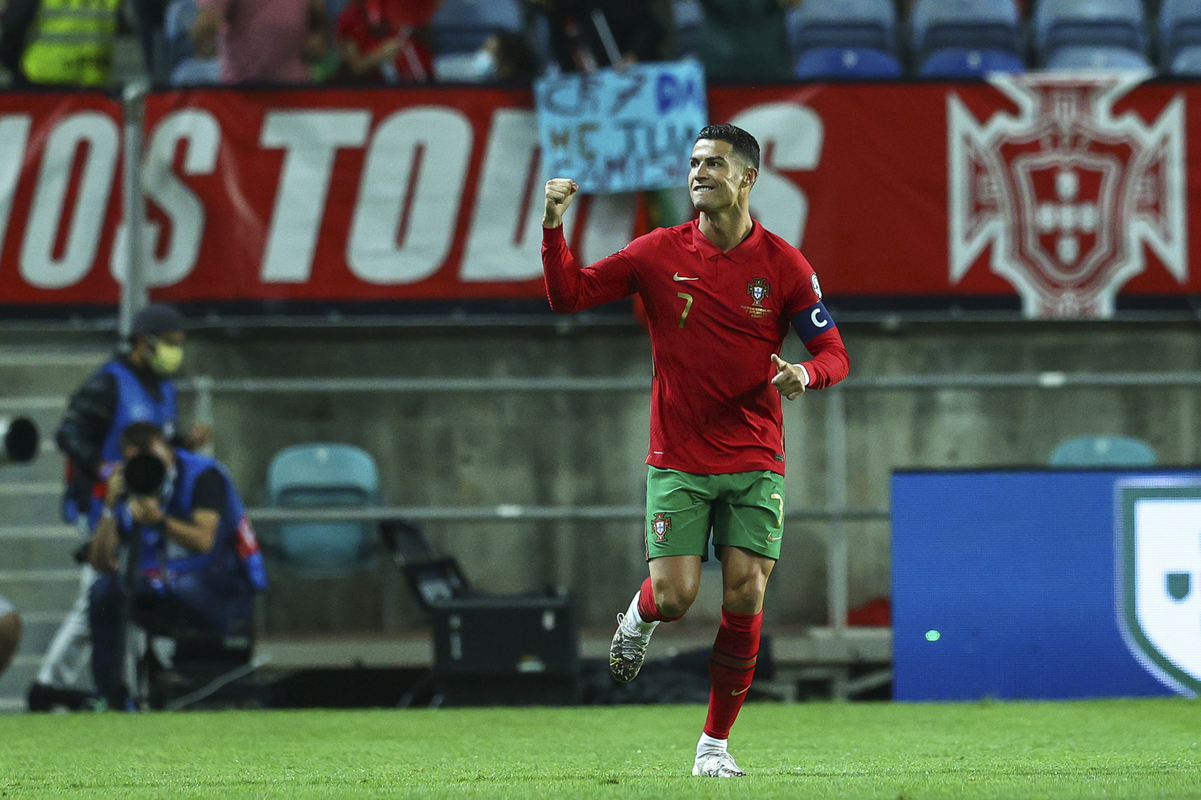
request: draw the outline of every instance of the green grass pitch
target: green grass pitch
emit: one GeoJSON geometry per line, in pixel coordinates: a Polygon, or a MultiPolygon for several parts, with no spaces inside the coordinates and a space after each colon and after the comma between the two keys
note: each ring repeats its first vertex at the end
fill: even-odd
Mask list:
{"type": "Polygon", "coordinates": [[[703,706],[640,706],[359,711],[200,712],[165,714],[20,715],[0,717],[0,798],[356,798],[361,797],[554,799],[605,798],[669,800],[673,798],[971,798],[1201,798],[1201,702],[1181,699],[1057,703],[903,704],[747,704],[732,737],[732,750],[749,777],[741,779],[698,779],[690,776],[694,745],[704,716],[703,706]]]}

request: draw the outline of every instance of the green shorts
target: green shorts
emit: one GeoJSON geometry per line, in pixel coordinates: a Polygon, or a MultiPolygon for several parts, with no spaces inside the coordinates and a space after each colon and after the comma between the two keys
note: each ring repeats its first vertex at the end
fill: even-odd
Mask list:
{"type": "Polygon", "coordinates": [[[782,538],[785,495],[783,476],[771,471],[759,471],[712,475],[700,475],[675,470],[650,467],[647,481],[646,560],[665,556],[696,555],[707,561],[709,536],[712,531],[714,547],[736,546],[773,559],[779,559],[782,538]]]}

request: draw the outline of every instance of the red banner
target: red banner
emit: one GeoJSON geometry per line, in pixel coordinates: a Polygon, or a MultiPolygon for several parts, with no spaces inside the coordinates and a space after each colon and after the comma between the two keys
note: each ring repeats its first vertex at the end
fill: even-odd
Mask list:
{"type": "MultiPolygon", "coordinates": [[[[1031,75],[987,84],[853,84],[711,89],[711,117],[748,128],[763,145],[763,164],[752,198],[754,213],[768,228],[799,245],[819,272],[829,301],[889,308],[916,298],[968,302],[978,297],[1019,299],[1027,316],[1107,316],[1123,302],[1197,293],[1201,285],[1189,246],[1190,144],[1183,135],[1201,106],[1201,86],[1031,75]]],[[[542,182],[531,97],[527,91],[438,87],[400,90],[187,91],[152,94],[147,101],[144,176],[148,204],[147,263],[155,298],[187,303],[539,298],[542,182]]],[[[9,308],[115,303],[124,250],[120,203],[120,107],[100,95],[0,95],[0,304],[9,308]]],[[[590,261],[621,248],[636,232],[633,197],[608,196],[577,204],[566,224],[577,254],[590,261]]]]}

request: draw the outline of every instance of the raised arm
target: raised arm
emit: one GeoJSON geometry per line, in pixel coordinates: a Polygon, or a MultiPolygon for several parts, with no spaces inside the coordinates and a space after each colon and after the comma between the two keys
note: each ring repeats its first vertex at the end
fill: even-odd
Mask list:
{"type": "Polygon", "coordinates": [[[551,308],[557,313],[569,313],[586,309],[628,296],[638,290],[633,267],[629,259],[620,254],[610,256],[581,269],[564,239],[562,224],[563,216],[578,191],[578,185],[570,179],[555,178],[546,183],[546,205],[543,222],[542,260],[547,293],[551,308]]]}

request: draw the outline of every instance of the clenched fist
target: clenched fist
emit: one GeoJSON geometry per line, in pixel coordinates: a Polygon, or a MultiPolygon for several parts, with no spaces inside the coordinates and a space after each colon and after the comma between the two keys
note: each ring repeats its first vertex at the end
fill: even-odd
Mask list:
{"type": "Polygon", "coordinates": [[[804,392],[809,382],[808,372],[800,364],[792,364],[783,360],[778,356],[772,353],[771,360],[777,372],[771,383],[776,387],[780,394],[790,400],[794,400],[804,392]]]}
{"type": "Polygon", "coordinates": [[[545,190],[546,201],[543,222],[543,227],[548,228],[560,227],[563,216],[579,189],[578,184],[571,179],[561,178],[553,178],[546,183],[545,190]]]}

